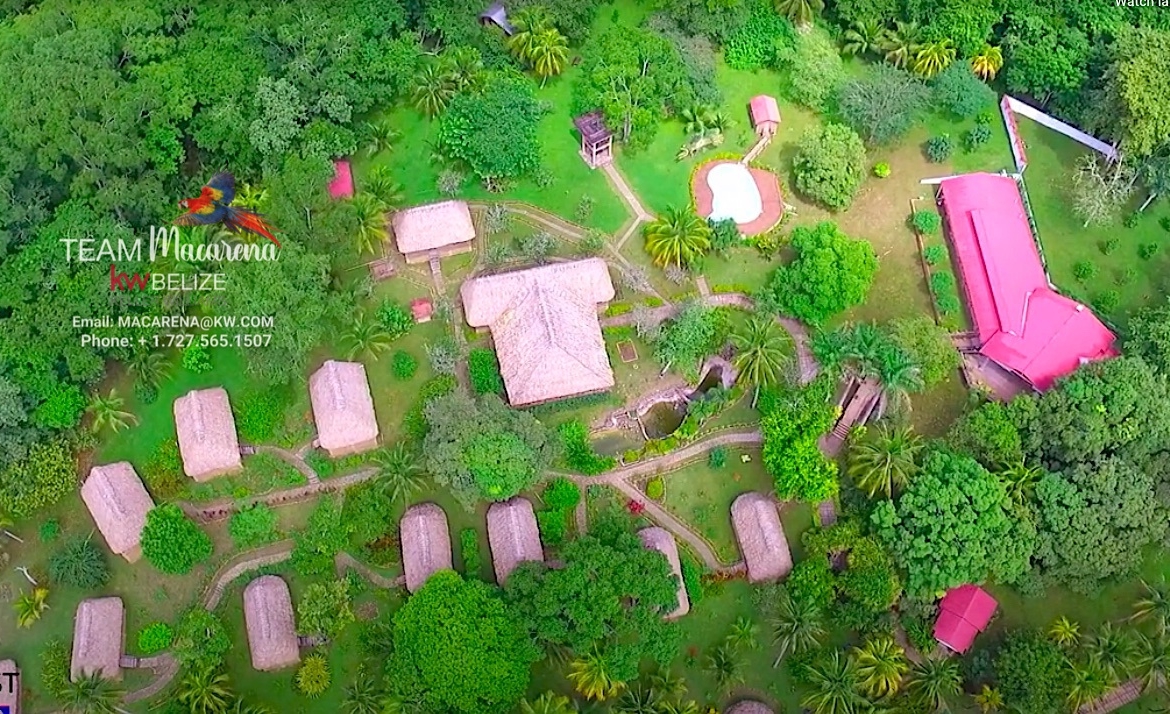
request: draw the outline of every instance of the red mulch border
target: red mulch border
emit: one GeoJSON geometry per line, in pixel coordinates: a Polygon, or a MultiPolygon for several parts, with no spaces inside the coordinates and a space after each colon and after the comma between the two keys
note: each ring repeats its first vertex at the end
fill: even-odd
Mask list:
{"type": "MultiPolygon", "coordinates": [[[[767,232],[779,223],[783,215],[784,205],[777,177],[772,173],[762,169],[748,168],[761,195],[763,209],[761,215],[751,222],[737,225],[741,233],[747,236],[753,236],[767,232]]],[[[702,165],[693,175],[691,188],[698,214],[705,218],[711,215],[713,205],[713,192],[706,179],[711,169],[720,164],[739,163],[728,160],[716,160],[702,165]]]]}

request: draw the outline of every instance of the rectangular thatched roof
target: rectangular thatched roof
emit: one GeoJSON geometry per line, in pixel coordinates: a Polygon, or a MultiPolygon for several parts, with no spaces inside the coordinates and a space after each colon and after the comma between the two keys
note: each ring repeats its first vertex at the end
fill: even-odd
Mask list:
{"type": "Polygon", "coordinates": [[[615,383],[597,314],[598,305],[614,299],[614,289],[605,260],[592,258],[477,278],[463,283],[461,293],[468,324],[473,327],[490,327],[509,401],[515,407],[611,389],[615,383]]]}
{"type": "Polygon", "coordinates": [[[677,581],[677,608],[666,616],[669,620],[680,617],[689,612],[689,598],[683,579],[680,560],[676,542],[672,534],[660,527],[650,527],[641,529],[638,533],[640,540],[645,547],[658,551],[666,558],[671,572],[677,581]]]}
{"type": "Polygon", "coordinates": [[[735,704],[726,710],[725,714],[774,714],[772,709],[759,701],[751,700],[744,700],[735,704]]]}
{"type": "Polygon", "coordinates": [[[12,714],[20,714],[21,687],[20,676],[21,671],[14,660],[0,660],[0,706],[7,706],[12,714]],[[16,674],[16,677],[7,677],[6,674],[16,674]]]}
{"type": "Polygon", "coordinates": [[[81,490],[81,496],[84,502],[111,551],[119,555],[133,554],[139,547],[147,513],[154,507],[154,503],[131,464],[125,461],[93,467],[81,490]]]}
{"type": "Polygon", "coordinates": [[[456,200],[450,200],[405,209],[394,213],[392,225],[398,249],[404,254],[423,252],[470,241],[475,238],[475,230],[467,202],[456,200]]]}
{"type": "Polygon", "coordinates": [[[792,568],[792,559],[775,503],[765,493],[749,492],[737,497],[731,508],[731,513],[733,528],[746,565],[750,583],[784,578],[792,568]]]}
{"type": "Polygon", "coordinates": [[[228,394],[222,387],[199,390],[195,390],[175,400],[173,408],[179,446],[185,473],[198,481],[242,468],[239,445],[228,394]]]}
{"type": "Polygon", "coordinates": [[[400,522],[400,536],[404,572],[407,590],[412,593],[421,588],[428,578],[437,571],[452,568],[452,551],[447,519],[441,507],[433,503],[421,503],[408,508],[400,522]]]}
{"type": "Polygon", "coordinates": [[[272,671],[296,665],[300,660],[297,634],[295,629],[293,607],[289,587],[283,579],[275,575],[266,575],[254,579],[246,587],[243,594],[244,612],[248,642],[253,668],[262,671],[272,671]]]}
{"type": "Polygon", "coordinates": [[[119,596],[82,600],[76,610],[71,666],[71,680],[75,681],[92,673],[99,673],[103,678],[121,680],[120,660],[124,649],[124,604],[119,596]]]}
{"type": "Polygon", "coordinates": [[[361,363],[327,360],[309,379],[309,389],[313,414],[317,429],[319,446],[330,452],[345,452],[377,441],[379,432],[373,401],[365,368],[361,363]]]}
{"type": "Polygon", "coordinates": [[[541,544],[537,522],[531,502],[521,497],[516,497],[507,501],[494,503],[488,509],[486,518],[487,522],[488,536],[497,582],[502,586],[512,571],[523,561],[543,561],[543,549],[541,544]]]}

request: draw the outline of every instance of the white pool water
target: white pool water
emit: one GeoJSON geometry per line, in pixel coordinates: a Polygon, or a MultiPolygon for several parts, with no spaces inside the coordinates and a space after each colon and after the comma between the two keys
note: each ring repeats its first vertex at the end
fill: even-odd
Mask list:
{"type": "Polygon", "coordinates": [[[748,168],[740,163],[721,163],[712,168],[707,175],[706,180],[713,193],[712,206],[710,220],[715,221],[730,219],[739,224],[749,223],[762,215],[762,199],[757,186],[748,168]]]}

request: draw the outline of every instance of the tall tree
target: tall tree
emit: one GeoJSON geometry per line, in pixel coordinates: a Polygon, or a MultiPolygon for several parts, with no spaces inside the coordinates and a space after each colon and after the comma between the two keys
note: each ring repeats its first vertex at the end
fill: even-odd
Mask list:
{"type": "Polygon", "coordinates": [[[1108,95],[1100,110],[1107,115],[1117,115],[1117,123],[1124,149],[1136,156],[1150,156],[1170,146],[1170,58],[1165,50],[1170,40],[1170,30],[1163,28],[1121,26],[1111,49],[1112,60],[1102,81],[1108,95]]]}
{"type": "Polygon", "coordinates": [[[808,681],[809,691],[801,698],[801,705],[809,709],[816,714],[853,714],[862,710],[868,703],[859,690],[859,675],[855,662],[838,650],[834,649],[820,657],[815,664],[808,667],[805,675],[808,681]]]}
{"type": "Polygon", "coordinates": [[[867,241],[851,239],[833,222],[821,222],[814,227],[800,226],[792,231],[790,245],[796,256],[792,262],[775,270],[759,297],[762,307],[820,326],[831,317],[849,308],[864,302],[877,271],[877,258],[871,245],[867,241]]]}
{"type": "Polygon", "coordinates": [[[775,319],[765,315],[758,315],[752,317],[741,331],[732,332],[731,338],[736,350],[734,364],[738,372],[737,379],[752,384],[755,388],[752,404],[754,406],[761,388],[778,384],[792,365],[791,340],[785,331],[778,327],[775,319]]]}
{"type": "Polygon", "coordinates": [[[958,663],[955,659],[945,657],[937,658],[928,656],[911,668],[906,687],[912,699],[925,705],[933,712],[947,709],[947,702],[960,694],[962,681],[958,663]]]}
{"type": "Polygon", "coordinates": [[[824,0],[775,0],[776,8],[778,12],[786,17],[799,27],[808,27],[824,10],[824,0]]]}

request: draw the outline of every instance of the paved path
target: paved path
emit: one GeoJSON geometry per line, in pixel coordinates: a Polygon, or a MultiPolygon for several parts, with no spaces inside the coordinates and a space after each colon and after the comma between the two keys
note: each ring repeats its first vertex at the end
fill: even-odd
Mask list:
{"type": "Polygon", "coordinates": [[[259,503],[274,506],[284,505],[303,501],[324,493],[339,491],[375,478],[379,475],[378,469],[370,467],[343,476],[323,480],[303,486],[299,486],[275,491],[260,496],[237,500],[225,498],[204,504],[195,504],[185,501],[176,502],[186,514],[198,522],[205,523],[225,518],[245,507],[259,503]]]}
{"type": "Polygon", "coordinates": [[[1143,682],[1136,678],[1127,681],[1109,691],[1105,696],[1091,703],[1084,705],[1078,710],[1078,714],[1106,714],[1134,701],[1140,697],[1143,691],[1143,682]]]}
{"type": "Polygon", "coordinates": [[[303,447],[295,452],[290,451],[280,447],[265,445],[254,446],[256,452],[271,454],[291,465],[304,475],[310,485],[319,483],[321,479],[314,469],[305,461],[304,456],[308,451],[303,447]]]}
{"type": "Polygon", "coordinates": [[[178,673],[180,666],[178,660],[172,655],[167,652],[147,658],[139,659],[138,668],[151,668],[156,678],[143,688],[128,693],[124,698],[124,703],[128,704],[140,701],[151,699],[161,693],[171,682],[178,673]]]}
{"type": "Polygon", "coordinates": [[[611,186],[625,202],[634,215],[632,220],[627,224],[616,242],[616,247],[619,251],[625,244],[639,229],[645,223],[651,221],[654,217],[641,203],[639,198],[612,162],[601,167],[611,186]]]}

